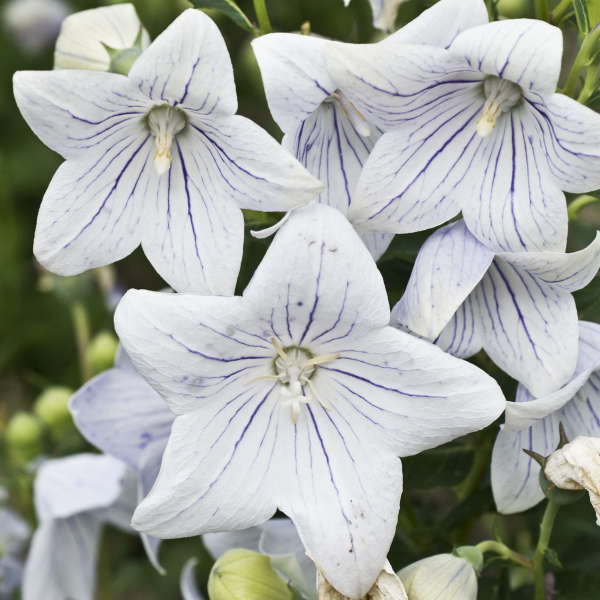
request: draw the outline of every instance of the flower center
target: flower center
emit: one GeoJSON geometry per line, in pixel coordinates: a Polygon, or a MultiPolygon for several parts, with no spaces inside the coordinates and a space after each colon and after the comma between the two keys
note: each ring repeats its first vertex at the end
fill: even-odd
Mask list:
{"type": "Polygon", "coordinates": [[[494,129],[497,119],[501,114],[509,111],[522,99],[522,90],[517,84],[494,76],[485,79],[484,84],[484,92],[486,100],[482,113],[477,122],[477,133],[482,137],[486,137],[490,135],[494,129]]]}
{"type": "Polygon", "coordinates": [[[306,348],[295,346],[283,348],[275,338],[271,338],[271,342],[277,354],[272,363],[272,367],[275,374],[257,377],[250,382],[266,379],[276,380],[279,384],[281,394],[285,402],[291,406],[291,419],[295,424],[302,404],[307,404],[314,400],[323,406],[326,410],[330,409],[329,405],[319,396],[312,379],[319,365],[339,358],[339,354],[333,354],[316,356],[306,348]]]}
{"type": "Polygon", "coordinates": [[[159,175],[166,173],[170,168],[172,161],[171,147],[175,136],[185,128],[187,121],[184,112],[169,105],[161,105],[151,109],[147,116],[147,121],[150,131],[155,138],[156,150],[154,157],[154,165],[156,170],[159,175]]]}
{"type": "Polygon", "coordinates": [[[360,135],[364,137],[369,137],[372,133],[370,124],[369,124],[364,116],[343,94],[340,90],[337,90],[324,100],[325,103],[337,103],[360,135]]]}

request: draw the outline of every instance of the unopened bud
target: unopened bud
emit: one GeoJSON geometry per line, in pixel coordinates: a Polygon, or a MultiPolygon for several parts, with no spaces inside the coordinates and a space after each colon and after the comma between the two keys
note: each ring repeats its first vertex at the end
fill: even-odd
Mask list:
{"type": "Polygon", "coordinates": [[[89,366],[93,375],[95,375],[113,367],[118,346],[118,340],[115,335],[109,332],[99,332],[92,340],[87,350],[87,358],[89,366]]]}
{"type": "Polygon", "coordinates": [[[274,570],[267,556],[245,549],[233,549],[222,555],[215,563],[211,571],[208,582],[208,594],[210,600],[292,600],[292,593],[284,581],[274,570]]]}
{"type": "Polygon", "coordinates": [[[34,412],[42,423],[48,427],[53,437],[59,438],[69,426],[72,422],[72,418],[68,406],[70,398],[73,392],[70,388],[55,386],[45,389],[35,402],[34,407],[34,412]]]}
{"type": "Polygon", "coordinates": [[[132,4],[128,3],[90,9],[72,14],[64,20],[56,45],[54,61],[54,69],[77,69],[106,71],[127,74],[133,63],[150,42],[149,35],[143,27],[132,4]]]}
{"type": "Polygon", "coordinates": [[[40,454],[42,449],[42,425],[36,417],[26,412],[18,412],[8,422],[5,433],[5,439],[8,452],[13,461],[19,464],[26,464],[40,454]]]}
{"type": "Polygon", "coordinates": [[[476,574],[474,569],[470,563],[462,558],[448,554],[440,554],[420,560],[402,569],[398,574],[404,584],[409,600],[430,600],[434,598],[442,598],[446,600],[476,600],[478,587],[476,574]]]}

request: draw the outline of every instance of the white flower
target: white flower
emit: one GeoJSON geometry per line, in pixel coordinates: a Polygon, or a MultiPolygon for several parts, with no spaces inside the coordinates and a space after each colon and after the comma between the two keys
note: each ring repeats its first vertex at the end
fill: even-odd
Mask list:
{"type": "Polygon", "coordinates": [[[69,11],[68,5],[60,0],[11,0],[2,8],[2,15],[5,26],[11,33],[19,47],[25,52],[36,53],[53,43],[60,29],[61,23],[69,11]]]}
{"type": "Polygon", "coordinates": [[[82,69],[104,71],[110,70],[110,56],[105,46],[115,50],[125,50],[133,48],[139,38],[139,51],[146,49],[150,43],[150,38],[140,21],[133,4],[125,3],[91,9],[71,14],[64,20],[55,46],[54,69],[82,69]]]}
{"type": "Polygon", "coordinates": [[[191,8],[178,17],[135,62],[128,76],[85,70],[58,70],[46,72],[18,72],[14,79],[15,98],[24,117],[44,143],[67,158],[52,179],[39,211],[34,246],[36,257],[47,269],[62,275],[70,275],[124,258],[140,244],[157,271],[176,289],[225,294],[233,293],[241,258],[243,239],[243,219],[240,207],[281,212],[310,201],[320,190],[320,184],[310,175],[262,129],[244,117],[234,115],[237,105],[232,67],[225,43],[216,25],[202,12],[191,8]]]}
{"type": "Polygon", "coordinates": [[[383,282],[372,258],[346,219],[335,209],[317,204],[295,211],[279,231],[242,297],[211,297],[131,291],[122,300],[115,314],[117,333],[137,369],[165,397],[171,409],[177,414],[156,484],[134,514],[134,527],[161,537],[180,537],[221,530],[242,529],[265,522],[279,508],[293,520],[309,554],[331,584],[352,599],[367,593],[382,568],[394,534],[402,485],[400,456],[414,454],[490,424],[503,410],[504,400],[496,383],[479,369],[389,326],[389,306],[383,282]]]}
{"type": "Polygon", "coordinates": [[[66,458],[49,460],[41,465],[35,481],[34,499],[39,525],[34,535],[25,566],[23,581],[23,600],[38,600],[42,598],[49,600],[92,600],[94,596],[96,564],[102,525],[108,522],[129,531],[129,519],[135,504],[135,490],[124,463],[108,456],[88,454],[77,454],[66,458]]]}
{"type": "Polygon", "coordinates": [[[561,388],[553,393],[535,397],[520,385],[517,390],[515,402],[507,402],[505,427],[498,434],[494,447],[492,458],[492,488],[497,507],[500,512],[508,514],[526,510],[541,501],[544,497],[538,481],[540,466],[534,459],[524,453],[525,448],[547,457],[557,448],[559,441],[559,424],[563,425],[568,438],[573,439],[579,436],[600,437],[600,324],[579,321],[579,351],[576,371],[568,382],[561,388]]]}
{"type": "MultiPolygon", "coordinates": [[[[137,497],[139,501],[148,494],[156,478],[175,415],[168,408],[164,400],[137,372],[124,351],[119,349],[115,362],[115,367],[93,378],[71,397],[70,408],[75,424],[86,439],[104,452],[124,462],[137,473],[137,497]]],[[[141,533],[142,541],[151,562],[159,572],[164,573],[158,559],[159,539],[141,533]]]]}
{"type": "MultiPolygon", "coordinates": [[[[369,591],[362,600],[408,600],[405,589],[401,580],[393,571],[389,562],[387,562],[369,591]]],[[[319,571],[317,575],[318,600],[351,600],[334,589],[319,571]]]]}
{"type": "Polygon", "coordinates": [[[577,310],[571,292],[583,288],[594,276],[600,266],[600,235],[585,249],[575,253],[548,252],[494,253],[478,241],[468,230],[462,220],[440,229],[430,236],[420,250],[404,295],[392,311],[392,324],[435,342],[446,351],[464,358],[471,356],[483,348],[497,365],[528,388],[535,396],[551,393],[566,383],[574,373],[578,354],[577,310]]]}
{"type": "Polygon", "coordinates": [[[0,599],[5,600],[11,597],[13,591],[21,585],[23,567],[20,559],[31,534],[30,528],[26,521],[11,509],[0,506],[0,599]]]}
{"type": "Polygon", "coordinates": [[[597,517],[597,524],[600,525],[600,438],[580,436],[551,454],[544,468],[545,476],[559,488],[571,490],[588,490],[589,497],[597,517]]]}
{"type": "MultiPolygon", "coordinates": [[[[286,33],[275,33],[257,38],[252,43],[262,75],[269,107],[274,119],[285,134],[282,143],[315,177],[324,182],[325,188],[317,200],[336,208],[353,220],[353,214],[358,210],[355,190],[362,168],[381,133],[348,98],[343,85],[336,81],[326,64],[326,40],[320,37],[286,33]]],[[[425,11],[408,26],[399,31],[382,43],[426,43],[443,47],[449,44],[461,29],[480,22],[479,0],[443,0],[430,9],[425,11]],[[444,27],[438,25],[443,19],[444,27]]],[[[394,236],[389,233],[379,233],[375,230],[361,232],[361,237],[376,259],[383,254],[394,236]]],[[[347,46],[340,44],[341,52],[347,46]]]]}
{"type": "MultiPolygon", "coordinates": [[[[566,201],[562,191],[583,192],[600,188],[600,114],[555,91],[561,65],[562,31],[540,20],[519,19],[480,24],[459,33],[447,48],[393,43],[394,35],[380,45],[329,45],[328,68],[355,107],[375,125],[387,131],[377,143],[364,168],[356,190],[357,210],[352,217],[358,228],[403,233],[426,229],[443,223],[461,211],[472,234],[491,249],[499,252],[565,250],[567,233],[566,201]]],[[[482,23],[487,20],[484,1],[478,1],[482,23]]]]}
{"type": "MultiPolygon", "coordinates": [[[[395,24],[397,15],[398,7],[407,0],[370,0],[373,16],[373,26],[386,32],[393,31],[395,24]]],[[[344,0],[345,5],[348,6],[351,0],[344,0]]]]}
{"type": "Polygon", "coordinates": [[[435,598],[442,600],[476,600],[478,587],[476,574],[470,563],[463,559],[450,554],[439,554],[415,562],[401,570],[398,574],[405,586],[409,600],[431,600],[435,598]]]}

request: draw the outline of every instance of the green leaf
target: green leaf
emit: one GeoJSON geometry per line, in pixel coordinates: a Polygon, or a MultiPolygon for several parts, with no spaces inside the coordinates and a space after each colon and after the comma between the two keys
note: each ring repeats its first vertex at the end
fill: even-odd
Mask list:
{"type": "Polygon", "coordinates": [[[590,22],[593,26],[600,22],[600,3],[596,0],[587,0],[586,4],[587,4],[588,13],[590,22]]]}
{"type": "Polygon", "coordinates": [[[587,4],[585,0],[573,0],[573,6],[579,31],[587,35],[590,31],[591,28],[590,23],[590,17],[588,12],[588,8],[587,4]]]}
{"type": "Polygon", "coordinates": [[[560,560],[556,551],[551,548],[547,548],[546,553],[545,551],[544,557],[548,564],[555,567],[562,568],[563,566],[560,560]]]}
{"type": "Polygon", "coordinates": [[[211,9],[216,10],[224,14],[232,20],[236,25],[249,32],[254,33],[256,29],[245,14],[233,0],[190,0],[191,4],[196,8],[201,9],[211,9]]]}

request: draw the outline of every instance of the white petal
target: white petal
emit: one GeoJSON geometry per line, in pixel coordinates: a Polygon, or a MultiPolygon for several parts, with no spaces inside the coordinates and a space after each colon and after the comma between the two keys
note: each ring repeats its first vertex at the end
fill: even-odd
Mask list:
{"type": "Polygon", "coordinates": [[[380,233],[368,231],[369,232],[359,232],[360,237],[370,252],[376,262],[384,255],[392,241],[395,234],[391,233],[380,233]]]}
{"type": "Polygon", "coordinates": [[[12,555],[16,556],[22,553],[31,534],[31,529],[28,523],[19,515],[10,509],[0,506],[0,545],[3,555],[12,555]]]}
{"type": "MultiPolygon", "coordinates": [[[[402,472],[400,460],[384,445],[376,434],[377,429],[364,420],[345,412],[338,399],[328,395],[328,400],[336,405],[335,410],[327,411],[319,406],[307,408],[300,416],[295,426],[287,411],[281,422],[278,451],[281,466],[277,474],[278,484],[273,491],[277,497],[279,506],[294,522],[308,553],[331,584],[345,596],[356,598],[362,597],[369,591],[384,565],[391,542],[394,536],[402,486],[402,472]]],[[[320,391],[329,394],[320,387],[320,391]]]]}
{"type": "Polygon", "coordinates": [[[142,246],[146,255],[159,274],[177,291],[204,294],[233,295],[241,261],[243,246],[243,217],[217,161],[222,157],[213,155],[194,132],[190,131],[177,137],[172,150],[174,157],[169,171],[159,177],[150,164],[151,173],[145,195],[142,246]]]}
{"type": "Polygon", "coordinates": [[[225,42],[216,24],[201,10],[189,9],[184,12],[164,30],[134,64],[129,73],[129,78],[141,91],[155,102],[182,105],[185,109],[201,115],[220,114],[233,115],[237,109],[237,99],[231,62],[225,42]]]}
{"type": "Polygon", "coordinates": [[[435,340],[457,310],[481,279],[491,264],[494,254],[469,233],[463,221],[459,221],[437,231],[429,237],[419,252],[404,294],[392,311],[392,325],[412,332],[429,340],[435,340]]]}
{"type": "Polygon", "coordinates": [[[525,19],[510,19],[491,23],[471,28],[461,33],[451,45],[450,52],[465,58],[473,68],[487,74],[503,78],[518,83],[525,92],[537,92],[543,94],[554,93],[560,72],[563,44],[562,32],[558,28],[539,20],[525,19]]]}
{"type": "Polygon", "coordinates": [[[259,552],[269,556],[273,567],[304,597],[311,600],[316,600],[316,591],[315,586],[317,575],[314,563],[307,555],[297,530],[292,521],[288,519],[272,519],[263,525],[263,531],[259,541],[259,552]]]}
{"type": "Polygon", "coordinates": [[[592,373],[600,368],[600,328],[599,324],[579,321],[579,350],[576,368],[572,377],[563,387],[552,393],[536,398],[529,393],[523,386],[518,386],[516,402],[507,403],[505,430],[519,430],[530,426],[566,406],[579,390],[585,387],[593,387],[593,382],[586,384],[592,373]]]}
{"type": "Polygon", "coordinates": [[[243,530],[222,532],[208,533],[202,536],[202,540],[205,547],[215,560],[229,550],[237,548],[249,549],[258,552],[260,539],[263,533],[263,528],[258,526],[243,530]]]}
{"type": "Polygon", "coordinates": [[[326,48],[327,65],[332,79],[343,93],[369,121],[385,131],[401,125],[414,123],[418,117],[431,121],[431,115],[452,106],[457,97],[464,96],[469,90],[481,97],[481,106],[484,102],[478,86],[484,76],[467,65],[465,60],[437,47],[402,43],[402,30],[379,44],[345,44],[331,41],[326,48]]]}
{"type": "MultiPolygon", "coordinates": [[[[384,45],[401,43],[424,44],[446,48],[450,46],[459,33],[474,26],[483,24],[488,22],[488,15],[486,7],[482,0],[440,0],[431,7],[423,12],[394,34],[383,40],[384,45]]],[[[399,4],[400,0],[371,0],[373,4],[377,3],[381,6],[399,4]]],[[[382,16],[390,13],[380,9],[382,16]]]]}
{"type": "Polygon", "coordinates": [[[54,273],[65,275],[74,275],[91,268],[112,263],[128,255],[139,245],[141,234],[140,222],[143,212],[144,191],[148,178],[153,176],[152,165],[148,160],[152,149],[147,136],[140,130],[124,133],[113,141],[107,140],[92,152],[87,152],[79,159],[71,159],[62,164],[54,176],[44,197],[39,212],[34,241],[34,253],[41,264],[54,273]]]}
{"type": "Polygon", "coordinates": [[[483,337],[484,331],[481,314],[477,303],[471,294],[459,308],[446,326],[434,341],[434,343],[445,351],[459,358],[468,358],[480,351],[483,346],[483,337]]]}
{"type": "Polygon", "coordinates": [[[514,252],[547,250],[564,251],[567,237],[567,218],[565,197],[556,184],[550,173],[540,145],[539,137],[529,111],[524,105],[500,116],[493,131],[472,167],[479,173],[473,189],[463,200],[463,214],[470,231],[488,247],[499,252],[514,252]]]}
{"type": "Polygon", "coordinates": [[[47,460],[39,469],[35,482],[34,494],[36,511],[40,520],[64,518],[91,510],[105,508],[114,502],[120,495],[127,466],[120,461],[107,455],[77,454],[66,458],[47,460]]]}
{"type": "Polygon", "coordinates": [[[110,57],[104,46],[119,50],[132,48],[141,30],[141,49],[147,48],[150,42],[149,34],[142,26],[133,4],[125,3],[110,6],[100,7],[79,12],[70,15],[63,21],[60,33],[55,45],[54,64],[54,69],[80,69],[108,71],[110,66],[110,57]]]}
{"type": "Polygon", "coordinates": [[[148,453],[161,455],[167,441],[174,416],[168,408],[164,400],[140,375],[132,371],[116,367],[95,377],[74,394],[70,401],[70,409],[77,427],[87,440],[106,453],[116,457],[139,470],[145,463],[148,453]]]}
{"type": "Polygon", "coordinates": [[[275,513],[271,474],[275,446],[279,433],[279,395],[273,392],[274,387],[248,385],[222,392],[219,397],[205,403],[193,412],[176,418],[163,458],[161,469],[153,489],[137,508],[132,521],[135,528],[162,538],[185,537],[213,531],[242,529],[262,523],[275,513]]]}
{"type": "Polygon", "coordinates": [[[543,133],[542,141],[550,169],[561,189],[569,192],[578,193],[594,190],[600,187],[600,115],[576,101],[562,94],[554,94],[542,101],[530,100],[531,112],[543,133]]]}
{"type": "Polygon", "coordinates": [[[439,225],[453,217],[460,211],[461,203],[469,194],[481,176],[477,166],[477,154],[485,143],[476,133],[476,121],[482,107],[482,99],[477,91],[467,90],[462,93],[446,95],[442,105],[414,117],[411,121],[392,131],[387,132],[378,142],[366,163],[358,184],[355,201],[348,215],[360,228],[401,233],[417,231],[439,225]]]}
{"type": "Polygon", "coordinates": [[[524,271],[497,257],[475,291],[485,330],[484,337],[484,348],[495,363],[510,375],[525,385],[534,395],[543,395],[556,390],[566,383],[574,373],[577,357],[577,313],[572,295],[559,288],[542,283],[524,271]]]}
{"type": "Polygon", "coordinates": [[[23,567],[19,561],[11,556],[4,554],[0,559],[0,598],[10,598],[14,590],[21,586],[21,584],[23,573],[23,567]]]}
{"type": "Polygon", "coordinates": [[[387,324],[389,320],[389,306],[383,280],[371,256],[350,224],[340,212],[322,204],[316,204],[294,212],[278,233],[244,293],[244,297],[263,318],[265,330],[270,330],[284,346],[292,344],[310,346],[316,354],[328,353],[324,349],[327,345],[387,324]]]}
{"type": "Polygon", "coordinates": [[[202,175],[202,187],[216,196],[213,201],[225,196],[231,198],[241,208],[265,211],[284,211],[307,203],[314,199],[322,189],[323,185],[311,175],[265,131],[250,120],[240,116],[215,119],[192,119],[189,124],[190,134],[189,142],[197,147],[192,152],[194,164],[202,175]]]}
{"type": "Polygon", "coordinates": [[[321,102],[335,91],[336,87],[328,73],[324,54],[325,38],[288,33],[274,33],[258,37],[251,43],[260,68],[269,108],[274,119],[283,131],[288,132],[297,127],[318,108],[321,102]]]}
{"type": "Polygon", "coordinates": [[[573,292],[583,288],[592,280],[600,267],[600,232],[598,232],[593,242],[583,249],[577,252],[568,253],[550,252],[505,253],[497,255],[521,270],[527,272],[541,282],[564,290],[569,292],[573,292]]]}
{"type": "Polygon", "coordinates": [[[180,579],[180,589],[183,599],[184,600],[204,600],[197,586],[194,570],[198,562],[197,559],[192,558],[187,561],[183,567],[180,579]]]}
{"type": "MultiPolygon", "coordinates": [[[[332,393],[336,393],[336,406],[347,418],[354,417],[369,426],[374,426],[378,437],[386,441],[399,456],[407,456],[437,446],[467,433],[481,429],[493,422],[504,410],[505,400],[496,382],[489,376],[473,365],[445,353],[431,344],[389,326],[373,332],[358,340],[343,340],[327,349],[342,355],[336,361],[320,366],[316,384],[322,370],[327,377],[332,393]]],[[[335,401],[323,394],[333,406],[335,401]]]]}
{"type": "Polygon", "coordinates": [[[65,70],[61,71],[22,71],[15,73],[13,81],[15,99],[20,110],[27,123],[44,144],[66,158],[78,158],[83,153],[100,145],[106,140],[118,140],[138,126],[148,107],[148,100],[122,75],[98,72],[65,70]]]}
{"type": "Polygon", "coordinates": [[[84,514],[64,519],[53,520],[42,523],[34,535],[31,548],[25,566],[23,585],[23,600],[64,600],[69,597],[79,600],[93,600],[96,582],[96,568],[100,531],[100,522],[92,516],[84,514]]]}
{"type": "Polygon", "coordinates": [[[318,179],[326,186],[317,200],[338,209],[345,214],[351,209],[355,189],[363,166],[380,135],[379,131],[364,121],[365,126],[371,130],[371,135],[365,136],[359,132],[345,111],[350,109],[342,108],[338,101],[322,103],[311,116],[284,137],[282,144],[318,179]]]}
{"type": "Polygon", "coordinates": [[[272,333],[263,331],[255,313],[250,311],[242,298],[209,297],[130,290],[120,302],[115,315],[115,326],[122,343],[140,373],[158,390],[164,395],[168,405],[178,415],[214,403],[225,393],[245,393],[254,389],[247,383],[257,376],[265,374],[265,370],[276,355],[269,339],[272,333]]]}

